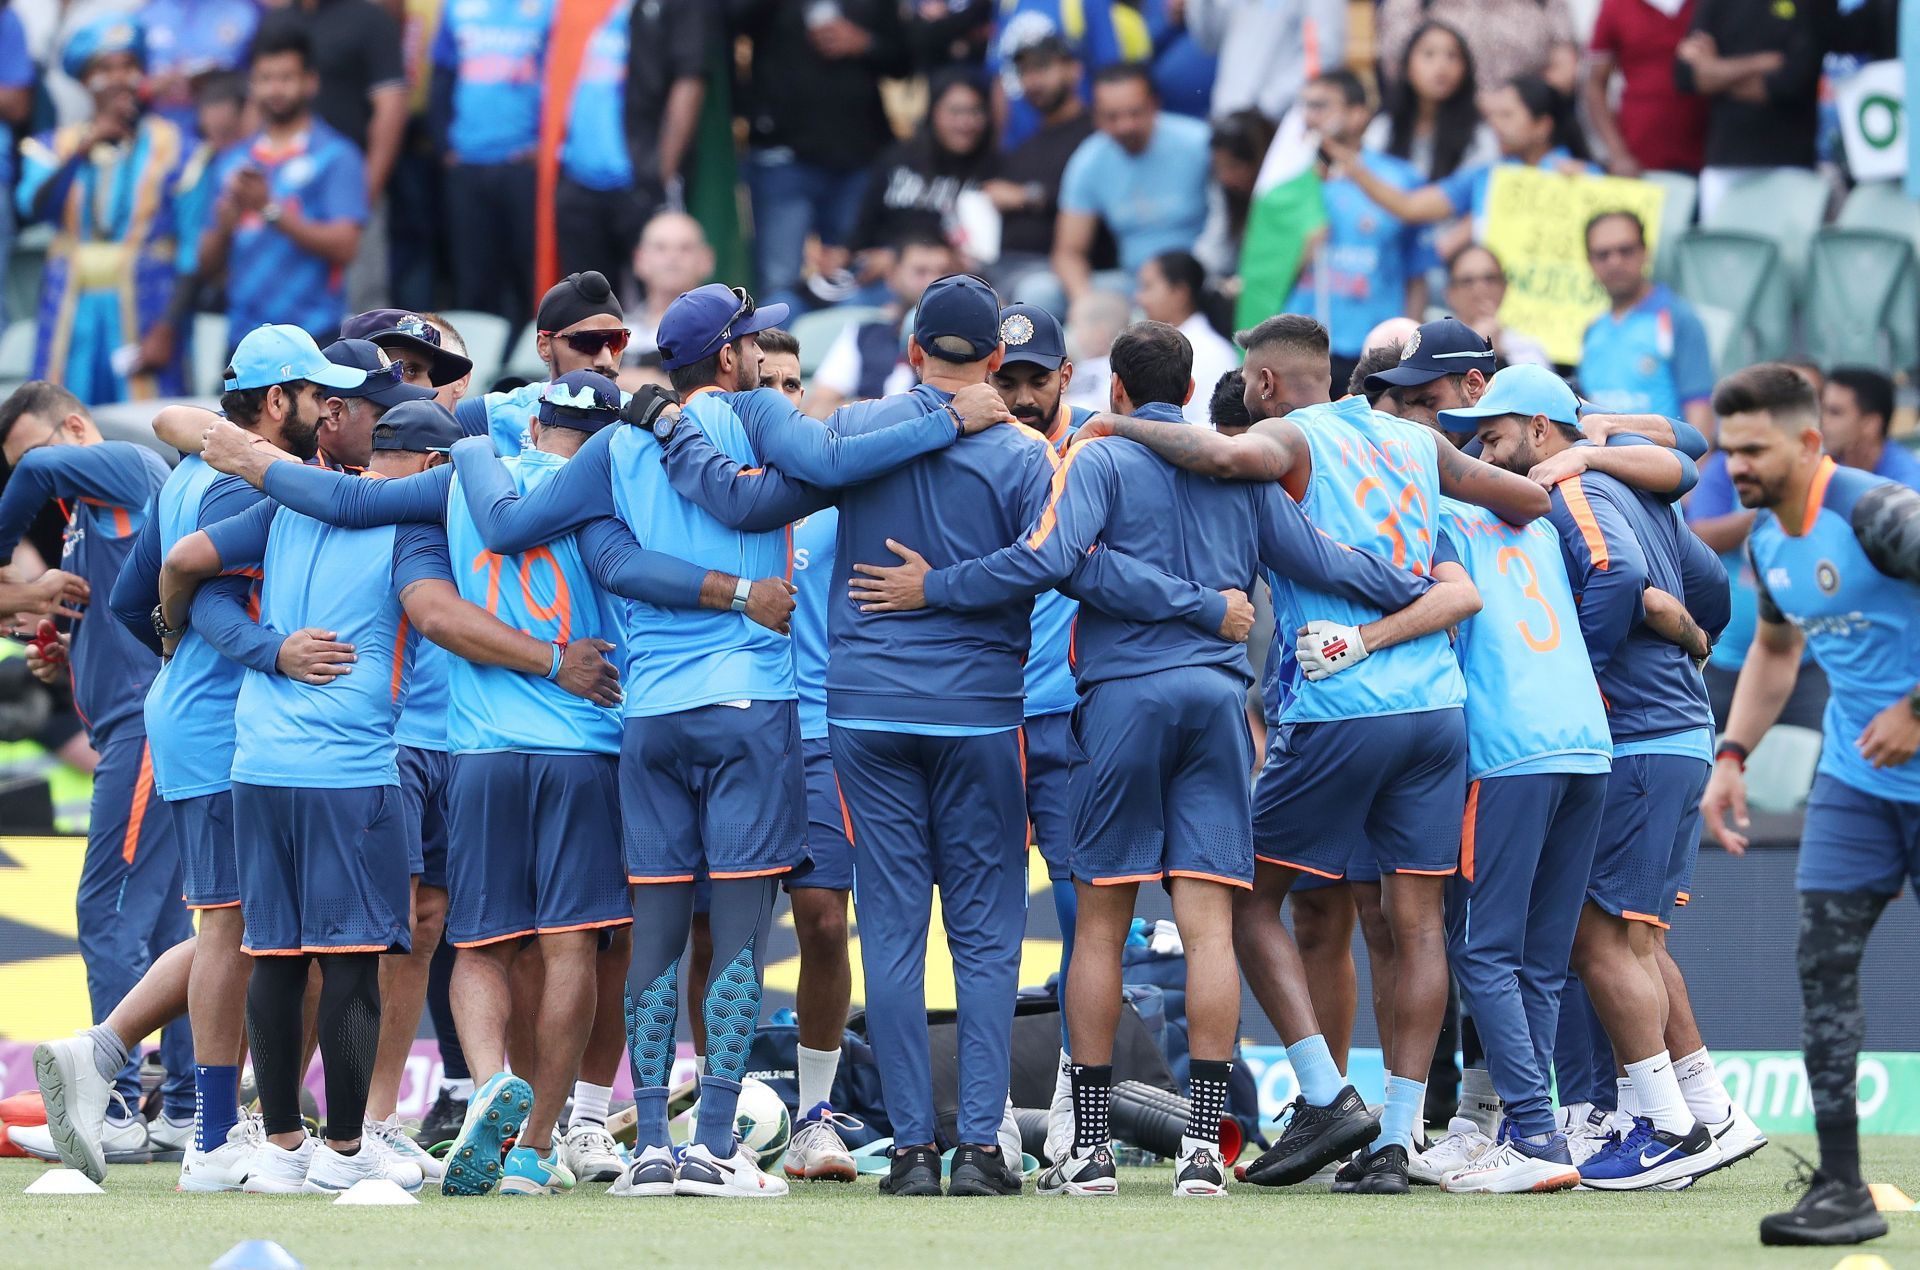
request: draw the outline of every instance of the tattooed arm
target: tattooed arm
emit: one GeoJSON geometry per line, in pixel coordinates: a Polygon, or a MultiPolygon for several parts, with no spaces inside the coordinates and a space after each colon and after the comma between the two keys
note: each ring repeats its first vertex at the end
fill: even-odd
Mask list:
{"type": "Polygon", "coordinates": [[[1226,479],[1279,481],[1304,464],[1309,450],[1298,425],[1285,419],[1261,420],[1240,436],[1228,437],[1207,428],[1101,413],[1089,420],[1077,433],[1082,440],[1103,435],[1119,436],[1145,445],[1169,464],[1202,475],[1226,479]]]}
{"type": "Polygon", "coordinates": [[[1444,495],[1488,509],[1512,524],[1523,525],[1548,513],[1552,502],[1546,490],[1526,477],[1500,469],[1464,454],[1448,445],[1438,447],[1439,489],[1444,495]]]}

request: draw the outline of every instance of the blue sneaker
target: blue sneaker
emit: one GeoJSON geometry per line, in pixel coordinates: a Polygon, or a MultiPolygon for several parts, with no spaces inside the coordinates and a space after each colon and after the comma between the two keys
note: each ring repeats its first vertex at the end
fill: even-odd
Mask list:
{"type": "Polygon", "coordinates": [[[532,1107],[533,1093],[526,1081],[504,1072],[496,1074],[475,1090],[464,1123],[446,1155],[446,1169],[441,1185],[443,1194],[451,1196],[476,1196],[490,1193],[503,1176],[502,1156],[508,1139],[517,1135],[532,1107]]]}
{"type": "Polygon", "coordinates": [[[560,1163],[557,1152],[551,1149],[544,1155],[534,1148],[516,1145],[506,1153],[498,1188],[501,1195],[549,1195],[571,1189],[575,1180],[571,1172],[560,1163]]]}
{"type": "Polygon", "coordinates": [[[1635,1190],[1653,1188],[1672,1181],[1699,1176],[1721,1164],[1721,1152],[1708,1126],[1697,1121],[1688,1134],[1680,1135],[1655,1128],[1647,1119],[1636,1117],[1632,1130],[1619,1142],[1587,1159],[1579,1168],[1582,1186],[1604,1190],[1635,1190]]]}

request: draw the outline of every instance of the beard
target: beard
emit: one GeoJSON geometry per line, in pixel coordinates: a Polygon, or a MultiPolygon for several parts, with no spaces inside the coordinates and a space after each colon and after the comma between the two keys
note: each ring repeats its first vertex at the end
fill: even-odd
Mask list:
{"type": "Polygon", "coordinates": [[[1057,398],[1048,412],[1033,406],[1015,406],[1009,410],[1020,424],[1038,431],[1044,436],[1050,436],[1060,415],[1061,401],[1057,398]]]}
{"type": "Polygon", "coordinates": [[[304,462],[314,459],[318,452],[318,419],[307,419],[297,411],[287,419],[282,428],[282,440],[286,449],[304,462]]]}

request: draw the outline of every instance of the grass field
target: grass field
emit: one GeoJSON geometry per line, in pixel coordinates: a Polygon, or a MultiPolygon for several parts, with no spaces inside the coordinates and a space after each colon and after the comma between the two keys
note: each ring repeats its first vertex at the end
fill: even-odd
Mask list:
{"type": "MultiPolygon", "coordinates": [[[[1688,1192],[1611,1195],[1579,1192],[1537,1197],[1453,1197],[1423,1188],[1406,1198],[1332,1196],[1317,1188],[1275,1192],[1242,1185],[1223,1201],[1174,1200],[1167,1168],[1127,1170],[1118,1200],[906,1200],[883,1199],[869,1177],[853,1185],[815,1184],[782,1201],[612,1200],[597,1185],[549,1199],[448,1200],[425,1192],[420,1206],[344,1210],[319,1197],[177,1196],[173,1165],[112,1170],[105,1197],[32,1197],[19,1193],[46,1166],[24,1161],[0,1161],[0,1266],[204,1267],[244,1238],[274,1238],[310,1268],[434,1265],[469,1270],[497,1266],[695,1263],[852,1267],[959,1265],[983,1267],[1254,1266],[1279,1260],[1310,1267],[1420,1266],[1423,1270],[1499,1266],[1833,1267],[1847,1251],[1763,1249],[1756,1240],[1757,1218],[1790,1202],[1783,1188],[1794,1171],[1783,1145],[1810,1152],[1812,1140],[1789,1140],[1688,1192]]],[[[1870,1138],[1867,1153],[1871,1177],[1920,1191],[1920,1138],[1870,1138]]],[[[1867,1248],[1895,1266],[1920,1266],[1920,1214],[1892,1215],[1893,1234],[1867,1248]]]]}

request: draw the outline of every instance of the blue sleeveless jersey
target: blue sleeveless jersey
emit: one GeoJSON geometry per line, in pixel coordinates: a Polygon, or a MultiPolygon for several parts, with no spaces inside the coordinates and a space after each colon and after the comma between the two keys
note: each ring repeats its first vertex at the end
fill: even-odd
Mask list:
{"type": "Polygon", "coordinates": [[[1440,529],[1453,553],[1474,581],[1482,597],[1482,612],[1460,625],[1454,648],[1468,687],[1466,707],[1470,779],[1549,772],[1604,773],[1610,770],[1612,746],[1603,703],[1584,644],[1557,534],[1544,519],[1519,528],[1478,506],[1442,498],[1440,529]]]}
{"type": "MultiPolygon", "coordinates": [[[[456,480],[448,502],[447,531],[452,565],[461,596],[511,626],[548,642],[598,638],[620,646],[622,635],[616,602],[597,586],[571,534],[518,555],[504,557],[487,551],[456,480]]],[[[549,680],[500,667],[478,664],[448,655],[450,700],[447,716],[447,740],[454,753],[510,751],[618,754],[621,736],[620,715],[566,692],[549,680]]],[[[538,487],[566,464],[564,457],[531,449],[504,461],[522,495],[538,487]]]]}
{"type": "Polygon", "coordinates": [[[1803,633],[1812,655],[1829,677],[1831,690],[1824,716],[1820,772],[1869,795],[1910,803],[1920,802],[1920,757],[1891,768],[1875,768],[1857,751],[1856,742],[1876,713],[1901,700],[1920,680],[1920,638],[1914,627],[1920,616],[1920,586],[1882,574],[1872,563],[1854,532],[1854,504],[1885,479],[1824,459],[1809,497],[1807,522],[1790,534],[1771,511],[1758,512],[1750,540],[1762,619],[1790,622],[1803,633]]]}
{"type": "MultiPolygon", "coordinates": [[[[1292,412],[1312,450],[1312,474],[1301,506],[1311,523],[1338,542],[1367,549],[1417,573],[1430,573],[1439,503],[1436,433],[1373,411],[1362,398],[1349,398],[1292,412]]],[[[1296,677],[1293,696],[1282,714],[1285,722],[1312,722],[1415,712],[1461,706],[1466,697],[1464,680],[1444,632],[1435,632],[1378,652],[1351,668],[1317,682],[1296,677]]],[[[1290,632],[1316,618],[1358,627],[1385,616],[1375,607],[1280,579],[1275,593],[1276,629],[1290,632]]]]}
{"type": "Polygon", "coordinates": [[[836,545],[839,521],[839,510],[830,506],[793,523],[792,579],[797,588],[791,628],[802,739],[826,739],[828,733],[826,710],[826,678],[828,653],[827,616],[836,597],[845,604],[844,589],[836,586],[836,545]]]}
{"type": "MultiPolygon", "coordinates": [[[[794,657],[790,640],[731,611],[670,609],[624,599],[625,713],[628,717],[656,716],[718,703],[745,700],[792,700],[796,698],[794,657]]],[[[791,528],[749,534],[728,528],[672,489],[661,462],[658,442],[636,429],[621,427],[610,444],[615,510],[642,545],[697,565],[751,579],[790,574],[791,528]]],[[[714,446],[734,460],[753,467],[758,463],[743,426],[723,396],[702,390],[683,406],[683,416],[697,423],[714,446]]]]}

